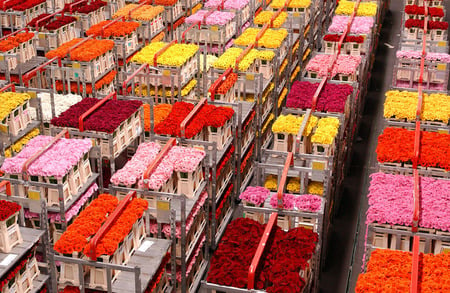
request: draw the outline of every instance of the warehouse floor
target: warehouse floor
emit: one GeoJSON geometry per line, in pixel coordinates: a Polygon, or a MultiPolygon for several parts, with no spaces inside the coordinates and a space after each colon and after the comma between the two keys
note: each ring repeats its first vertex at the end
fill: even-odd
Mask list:
{"type": "Polygon", "coordinates": [[[333,223],[329,239],[326,262],[320,277],[320,286],[321,292],[333,293],[354,292],[356,281],[361,269],[364,252],[365,226],[365,214],[368,204],[366,195],[368,189],[369,175],[376,171],[376,152],[377,138],[384,127],[383,114],[384,93],[391,87],[392,81],[393,67],[400,37],[400,30],[402,18],[403,1],[393,0],[390,4],[389,10],[386,14],[382,28],[375,60],[371,76],[369,91],[366,97],[363,118],[359,130],[358,140],[355,142],[349,171],[345,179],[341,204],[333,223]]]}

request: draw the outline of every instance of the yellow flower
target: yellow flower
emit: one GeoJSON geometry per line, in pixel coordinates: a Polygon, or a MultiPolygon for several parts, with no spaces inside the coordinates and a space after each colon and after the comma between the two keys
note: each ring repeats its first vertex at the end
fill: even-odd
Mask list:
{"type": "Polygon", "coordinates": [[[278,100],[278,107],[280,107],[282,105],[283,101],[287,95],[288,93],[288,89],[286,88],[285,87],[282,91],[282,92],[278,100]]]}
{"type": "MultiPolygon", "coordinates": [[[[291,0],[291,1],[288,7],[291,8],[306,8],[310,6],[311,2],[311,0],[291,0]]],[[[279,9],[283,7],[284,7],[286,1],[284,0],[272,0],[271,4],[270,2],[270,7],[274,9],[279,9]]]]}
{"type": "Polygon", "coordinates": [[[311,181],[308,185],[308,193],[311,194],[319,195],[323,195],[324,190],[323,188],[323,184],[324,183],[320,182],[311,181]]]}
{"type": "Polygon", "coordinates": [[[296,178],[289,178],[288,183],[286,188],[289,192],[293,192],[296,193],[300,192],[300,178],[298,177],[294,177],[296,178]]]}
{"type": "MultiPolygon", "coordinates": [[[[270,24],[270,21],[274,15],[275,12],[271,11],[262,11],[255,17],[254,22],[255,24],[259,25],[270,24]]],[[[273,26],[274,28],[278,28],[282,26],[286,20],[288,15],[286,12],[281,12],[278,16],[273,22],[273,26]]]]}
{"type": "MultiPolygon", "coordinates": [[[[206,70],[207,72],[210,68],[218,58],[216,56],[207,54],[206,57],[206,70]]],[[[204,67],[204,55],[202,54],[200,54],[200,72],[202,72],[204,67]]]]}
{"type": "MultiPolygon", "coordinates": [[[[258,47],[262,47],[274,49],[280,47],[282,43],[285,39],[287,37],[288,33],[286,29],[278,29],[276,30],[272,29],[268,29],[263,35],[258,42],[258,47]]],[[[254,43],[256,39],[257,34],[262,30],[258,28],[247,28],[236,40],[235,38],[234,44],[241,46],[247,46],[254,43]]]]}
{"type": "Polygon", "coordinates": [[[264,186],[266,188],[273,191],[277,190],[277,176],[273,175],[268,175],[266,178],[266,180],[264,186]]]}
{"type": "MultiPolygon", "coordinates": [[[[155,96],[155,88],[151,87],[150,91],[150,95],[148,95],[147,89],[147,85],[143,85],[135,89],[136,95],[141,96],[155,96]]],[[[197,84],[197,79],[193,79],[182,89],[181,94],[182,97],[187,96],[191,91],[197,84]]],[[[170,97],[178,95],[178,91],[175,89],[172,96],[172,92],[170,88],[165,88],[164,94],[162,88],[159,88],[158,92],[158,96],[170,97]]]]}
{"type": "Polygon", "coordinates": [[[323,118],[319,120],[317,127],[314,133],[311,138],[311,142],[314,143],[320,144],[329,145],[333,142],[338,132],[340,123],[338,118],[330,117],[326,117],[328,118],[323,118]]]}
{"type": "Polygon", "coordinates": [[[259,51],[258,55],[259,57],[259,59],[263,60],[270,61],[275,57],[275,53],[272,51],[259,51]]]}
{"type": "MultiPolygon", "coordinates": [[[[362,0],[358,7],[357,16],[375,16],[378,8],[376,3],[374,2],[362,2],[362,0]]],[[[346,0],[340,0],[335,12],[338,15],[350,15],[353,13],[356,2],[354,2],[346,0]]]]}
{"type": "MultiPolygon", "coordinates": [[[[303,121],[303,116],[300,117],[291,114],[287,115],[280,115],[272,126],[272,131],[275,133],[287,133],[297,135],[303,121]]],[[[304,135],[308,136],[317,123],[318,118],[314,116],[310,116],[307,126],[305,130],[304,135]]]]}
{"type": "Polygon", "coordinates": [[[0,120],[2,120],[7,117],[10,113],[12,111],[18,107],[31,98],[28,94],[24,93],[6,92],[2,93],[0,93],[0,120]]]}
{"type": "MultiPolygon", "coordinates": [[[[177,67],[181,67],[191,58],[196,54],[199,49],[198,45],[188,44],[174,44],[168,48],[165,52],[160,55],[157,60],[158,65],[177,67]]],[[[167,43],[161,42],[156,42],[148,45],[139,51],[130,61],[135,62],[141,64],[145,63],[150,64],[152,67],[155,54],[163,48],[167,43]]]]}
{"type": "Polygon", "coordinates": [[[40,132],[38,128],[34,128],[27,134],[18,141],[13,145],[9,148],[5,150],[5,157],[10,157],[12,156],[11,151],[11,149],[16,153],[20,152],[23,146],[27,144],[29,140],[37,136],[40,132]]]}
{"type": "Polygon", "coordinates": [[[272,112],[269,116],[269,117],[265,123],[264,124],[262,128],[262,133],[264,133],[270,123],[274,118],[274,114],[272,112]]]}
{"type": "MultiPolygon", "coordinates": [[[[131,18],[135,20],[146,21],[152,20],[154,18],[158,15],[164,12],[164,7],[162,6],[158,6],[144,5],[142,6],[131,13],[131,18]]],[[[113,18],[126,17],[128,17],[130,11],[138,6],[138,4],[129,4],[122,8],[117,11],[113,16],[113,18]]]]}
{"type": "MultiPolygon", "coordinates": [[[[227,49],[225,53],[223,54],[214,62],[213,67],[219,69],[225,70],[229,68],[234,68],[236,60],[240,55],[243,51],[243,49],[239,48],[232,47],[232,48],[227,49]]],[[[241,61],[239,64],[239,71],[246,71],[254,62],[258,57],[258,50],[252,49],[241,61]]]]}
{"type": "MultiPolygon", "coordinates": [[[[402,91],[389,91],[385,94],[386,98],[384,106],[384,117],[389,118],[406,119],[413,122],[415,119],[418,100],[418,92],[402,91]]],[[[423,94],[423,102],[421,119],[428,121],[441,121],[447,124],[450,118],[450,96],[443,94],[423,94]]]]}

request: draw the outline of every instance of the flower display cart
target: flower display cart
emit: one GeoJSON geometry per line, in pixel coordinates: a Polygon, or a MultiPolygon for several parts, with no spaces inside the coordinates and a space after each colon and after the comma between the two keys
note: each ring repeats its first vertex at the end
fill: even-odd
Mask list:
{"type": "Polygon", "coordinates": [[[210,0],[205,2],[204,8],[209,9],[213,9],[219,8],[224,11],[233,13],[238,16],[237,21],[237,33],[241,35],[243,26],[252,19],[255,12],[259,7],[256,6],[260,5],[260,1],[251,0],[237,1],[227,0],[223,1],[217,0],[210,0]]]}
{"type": "Polygon", "coordinates": [[[5,74],[7,71],[16,69],[19,64],[22,64],[36,58],[36,54],[35,34],[27,31],[29,30],[24,30],[24,32],[19,31],[13,34],[14,35],[9,35],[0,39],[0,46],[1,48],[0,59],[5,62],[1,62],[0,71],[5,74]]]}
{"type": "MultiPolygon", "coordinates": [[[[359,56],[347,55],[339,55],[336,61],[330,71],[332,79],[336,80],[353,82],[354,81],[360,81],[363,75],[365,62],[363,61],[363,57],[359,56]]],[[[334,62],[333,55],[322,54],[314,54],[310,61],[308,63],[305,68],[306,72],[306,77],[311,78],[322,78],[327,76],[329,70],[328,66],[334,62]]]]}
{"type": "Polygon", "coordinates": [[[106,12],[108,4],[107,2],[96,0],[89,2],[85,0],[81,1],[75,1],[68,5],[66,10],[68,14],[77,18],[78,20],[76,27],[80,32],[82,37],[89,28],[101,22],[106,20],[106,12]]]}
{"type": "Polygon", "coordinates": [[[170,257],[170,242],[166,240],[147,238],[143,219],[147,206],[146,201],[136,197],[136,192],[129,194],[119,202],[115,197],[103,193],[98,199],[94,200],[61,237],[55,245],[55,251],[59,254],[54,256],[54,260],[60,262],[61,267],[58,280],[59,286],[63,288],[67,286],[79,286],[83,289],[88,288],[106,290],[113,292],[146,292],[147,287],[153,290],[153,287],[166,288],[165,267],[170,257]],[[71,233],[78,233],[83,221],[88,221],[93,214],[88,212],[97,212],[102,219],[91,232],[81,234],[76,243],[71,240],[71,233]],[[120,240],[116,237],[111,237],[115,231],[120,234],[120,240]],[[121,225],[127,225],[126,232],[120,229],[121,225]],[[130,280],[134,280],[134,284],[130,287],[130,280]]]}
{"type": "MultiPolygon", "coordinates": [[[[347,35],[344,41],[343,47],[341,49],[341,53],[343,54],[356,56],[365,55],[372,51],[371,45],[373,46],[375,42],[374,42],[369,38],[365,35],[354,34],[352,35],[347,35]]],[[[326,34],[323,38],[323,45],[325,48],[325,54],[335,54],[338,50],[338,46],[341,35],[339,34],[326,34]]]]}
{"type": "MultiPolygon", "coordinates": [[[[423,38],[424,30],[424,20],[416,19],[409,19],[404,22],[403,30],[402,34],[406,40],[415,40],[423,38]]],[[[426,36],[427,40],[434,41],[446,41],[448,36],[447,37],[448,22],[442,21],[436,21],[428,20],[428,30],[426,36]]]]}
{"type": "MultiPolygon", "coordinates": [[[[142,110],[140,101],[117,101],[115,92],[100,100],[93,98],[86,98],[51,120],[51,128],[58,130],[68,126],[69,133],[75,137],[82,138],[90,138],[100,149],[99,158],[108,160],[110,171],[114,174],[116,167],[115,159],[129,147],[137,144],[137,141],[143,139],[143,135],[142,110]],[[105,125],[104,121],[108,121],[105,125]]],[[[100,184],[103,187],[103,175],[101,167],[102,165],[98,165],[100,175],[101,173],[100,184]]]]}

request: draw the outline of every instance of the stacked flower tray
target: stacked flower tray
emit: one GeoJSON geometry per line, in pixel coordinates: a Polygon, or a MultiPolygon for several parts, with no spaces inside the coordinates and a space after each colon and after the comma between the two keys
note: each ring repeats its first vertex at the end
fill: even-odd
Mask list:
{"type": "Polygon", "coordinates": [[[0,285],[2,292],[41,292],[45,286],[48,276],[41,274],[35,257],[38,241],[44,232],[18,226],[18,214],[21,206],[13,202],[1,200],[0,205],[2,212],[0,219],[0,257],[2,265],[0,272],[0,285]]]}
{"type": "Polygon", "coordinates": [[[238,34],[242,33],[243,26],[252,18],[255,12],[258,7],[255,7],[259,4],[259,1],[251,0],[243,0],[239,1],[235,0],[227,0],[223,1],[217,0],[209,0],[204,4],[204,8],[208,9],[212,9],[219,8],[228,12],[234,13],[237,17],[237,30],[238,34]]]}
{"type": "Polygon", "coordinates": [[[143,292],[147,289],[162,288],[167,286],[159,282],[165,282],[165,267],[167,263],[170,243],[166,240],[147,238],[144,223],[144,215],[147,209],[147,201],[137,198],[135,193],[131,193],[120,201],[115,197],[108,194],[102,194],[85,209],[55,244],[54,249],[59,255],[54,258],[59,261],[60,269],[58,279],[58,286],[62,288],[69,286],[102,290],[108,290],[128,292],[143,292]],[[89,231],[82,228],[85,224],[94,225],[89,231]],[[129,286],[129,281],[134,278],[135,286],[129,286]],[[142,269],[145,274],[141,273],[142,269]]]}
{"type": "Polygon", "coordinates": [[[17,30],[23,29],[31,20],[38,16],[47,12],[48,8],[45,0],[38,0],[34,1],[28,1],[24,2],[12,1],[6,1],[2,3],[2,8],[0,11],[0,16],[2,28],[7,28],[17,30]]]}
{"type": "Polygon", "coordinates": [[[86,1],[75,1],[70,4],[66,6],[66,11],[71,15],[78,18],[77,27],[80,31],[82,36],[91,27],[101,22],[106,20],[106,16],[107,2],[96,0],[89,3],[86,1]]]}
{"type": "Polygon", "coordinates": [[[6,73],[7,71],[16,69],[18,65],[27,62],[36,57],[35,33],[21,32],[10,36],[3,37],[0,41],[0,60],[5,61],[1,63],[0,70],[2,73],[6,73]]]}
{"type": "Polygon", "coordinates": [[[154,39],[158,41],[162,40],[156,38],[162,34],[164,36],[164,6],[154,6],[142,4],[139,5],[135,4],[128,4],[128,5],[118,10],[113,16],[113,18],[129,18],[132,20],[140,23],[141,27],[138,31],[138,36],[141,41],[148,43],[154,39]]]}
{"type": "MultiPolygon", "coordinates": [[[[364,72],[364,63],[361,56],[345,55],[339,55],[337,60],[331,71],[331,76],[334,80],[347,81],[353,82],[354,81],[360,81],[362,77],[362,73],[364,72]]],[[[322,78],[327,76],[328,72],[328,64],[331,64],[334,55],[320,54],[315,54],[308,63],[305,68],[306,72],[306,77],[311,78],[322,78]]]]}

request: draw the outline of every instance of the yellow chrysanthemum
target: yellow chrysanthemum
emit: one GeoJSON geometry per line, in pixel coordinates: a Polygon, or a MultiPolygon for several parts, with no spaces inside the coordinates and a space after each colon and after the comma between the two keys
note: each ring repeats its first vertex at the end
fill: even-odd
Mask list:
{"type": "MultiPolygon", "coordinates": [[[[310,6],[311,4],[311,0],[291,0],[291,1],[288,6],[290,8],[306,8],[310,6]]],[[[283,8],[286,2],[285,0],[272,0],[271,4],[270,2],[270,7],[274,9],[278,9],[283,8]]]]}
{"type": "MultiPolygon", "coordinates": [[[[297,135],[303,121],[303,116],[300,117],[291,114],[287,115],[280,115],[274,123],[271,130],[275,133],[287,133],[297,135]]],[[[314,116],[310,116],[307,126],[305,130],[304,135],[308,136],[316,125],[318,120],[318,118],[314,116]]]]}
{"type": "MultiPolygon", "coordinates": [[[[181,67],[191,58],[198,52],[199,48],[197,45],[189,44],[175,44],[171,46],[157,58],[157,64],[166,66],[181,67]]],[[[163,48],[167,43],[161,42],[156,42],[148,45],[139,51],[130,61],[135,62],[141,64],[147,63],[153,66],[154,58],[155,54],[163,48]]]]}
{"type": "MultiPolygon", "coordinates": [[[[258,42],[258,47],[262,47],[274,49],[280,47],[282,43],[285,39],[287,37],[288,33],[286,29],[278,29],[276,30],[272,29],[268,29],[263,35],[258,42]]],[[[254,43],[256,39],[257,34],[262,30],[258,28],[247,28],[236,40],[235,38],[234,44],[241,46],[247,46],[254,43]]]]}
{"type": "MultiPolygon", "coordinates": [[[[225,70],[229,68],[234,68],[236,60],[240,55],[244,49],[232,47],[234,48],[230,48],[215,61],[213,65],[214,68],[219,69],[225,70]]],[[[254,62],[259,56],[259,52],[253,48],[239,63],[239,71],[246,71],[254,62]]]]}
{"type": "MultiPolygon", "coordinates": [[[[197,85],[197,81],[196,79],[192,79],[188,84],[184,86],[181,92],[181,96],[183,97],[188,95],[191,91],[197,85]]],[[[175,89],[172,96],[172,92],[170,88],[166,88],[164,92],[160,87],[158,91],[158,96],[163,97],[161,96],[168,97],[177,96],[179,92],[175,89]]],[[[147,85],[143,85],[141,86],[136,88],[135,91],[136,95],[141,96],[148,96],[147,87],[147,85]]],[[[155,96],[155,88],[151,87],[149,96],[155,96]]]]}
{"type": "MultiPolygon", "coordinates": [[[[358,7],[357,16],[375,16],[377,12],[378,7],[376,3],[374,2],[361,2],[358,7]]],[[[338,15],[350,15],[353,13],[356,2],[344,0],[340,0],[338,6],[334,12],[338,15]]]]}
{"type": "Polygon", "coordinates": [[[148,21],[153,19],[158,15],[164,12],[164,7],[162,6],[143,5],[137,9],[135,8],[139,5],[137,4],[129,4],[124,7],[118,10],[113,16],[113,18],[125,17],[129,17],[129,12],[134,9],[135,9],[131,14],[131,19],[144,21],[148,21]]]}
{"type": "Polygon", "coordinates": [[[287,191],[291,192],[296,193],[300,192],[300,178],[298,177],[294,177],[296,178],[289,178],[288,183],[286,187],[287,191]]]}
{"type": "Polygon", "coordinates": [[[38,135],[39,135],[40,132],[38,128],[34,128],[27,134],[18,141],[13,145],[9,148],[5,150],[5,157],[10,157],[12,156],[11,151],[11,149],[16,153],[20,152],[22,150],[23,146],[27,144],[29,140],[30,140],[38,135]]]}
{"type": "Polygon", "coordinates": [[[319,195],[323,195],[324,190],[322,182],[311,181],[308,186],[308,193],[311,194],[319,195]]]}
{"type": "Polygon", "coordinates": [[[0,120],[2,120],[7,117],[10,113],[12,111],[25,102],[31,98],[28,94],[24,93],[6,92],[2,93],[0,93],[0,120]]]}
{"type": "MultiPolygon", "coordinates": [[[[255,24],[259,25],[270,24],[270,22],[275,13],[276,12],[270,11],[262,11],[255,17],[254,22],[255,24]]],[[[281,12],[273,22],[273,26],[274,28],[278,28],[282,26],[285,22],[287,18],[288,14],[285,12],[281,12]]]]}
{"type": "Polygon", "coordinates": [[[268,175],[266,178],[266,180],[264,186],[266,188],[273,191],[277,190],[277,176],[273,175],[268,175]]]}
{"type": "Polygon", "coordinates": [[[311,138],[311,142],[314,143],[320,144],[329,145],[333,142],[338,132],[340,123],[338,118],[328,117],[327,118],[323,118],[319,120],[317,127],[314,133],[311,138]]]}

